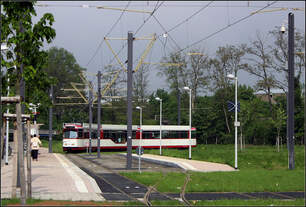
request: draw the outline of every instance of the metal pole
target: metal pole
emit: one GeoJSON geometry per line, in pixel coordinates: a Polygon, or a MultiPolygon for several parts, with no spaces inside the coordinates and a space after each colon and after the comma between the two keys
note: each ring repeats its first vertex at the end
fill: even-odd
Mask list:
{"type": "MultiPolygon", "coordinates": [[[[22,73],[23,75],[24,66],[22,61],[19,56],[20,66],[20,76],[21,74],[20,84],[19,89],[20,87],[20,94],[22,102],[21,103],[21,114],[24,114],[24,106],[23,101],[25,101],[25,83],[22,73]]],[[[22,119],[21,121],[21,135],[22,137],[20,141],[23,148],[19,150],[24,150],[24,131],[24,125],[22,119]]],[[[21,187],[21,183],[20,176],[21,178],[20,171],[20,164],[18,161],[17,166],[18,164],[17,177],[17,187],[21,187]]],[[[23,33],[24,33],[24,30],[21,19],[19,22],[20,26],[20,32],[23,33]]],[[[20,53],[22,53],[22,49],[20,49],[20,53]]],[[[19,152],[17,155],[18,156],[20,156],[19,152]]]]}
{"type": "Polygon", "coordinates": [[[141,150],[142,144],[141,146],[142,142],[141,144],[142,138],[142,109],[143,108],[139,107],[140,111],[140,133],[139,148],[139,163],[138,167],[139,169],[139,173],[141,173],[141,167],[140,169],[141,163],[141,150]]]}
{"type": "Polygon", "coordinates": [[[289,111],[288,116],[288,130],[289,146],[289,150],[288,154],[289,158],[289,169],[294,169],[294,14],[290,12],[288,15],[288,75],[289,79],[288,86],[289,108],[288,106],[289,111]]]}
{"type": "MultiPolygon", "coordinates": [[[[35,130],[36,128],[37,120],[36,122],[37,115],[36,117],[37,113],[36,115],[37,111],[37,106],[35,105],[33,106],[34,110],[34,120],[35,130]]],[[[38,133],[38,131],[35,132],[38,133]]]]}
{"type": "Polygon", "coordinates": [[[191,106],[191,100],[192,90],[190,87],[189,92],[189,158],[191,161],[191,111],[192,113],[191,106]]]}
{"type": "Polygon", "coordinates": [[[52,127],[53,129],[52,125],[53,119],[52,120],[53,116],[53,85],[51,85],[50,92],[51,106],[49,108],[49,142],[48,149],[49,153],[52,153],[53,152],[52,147],[52,127]]]}
{"type": "MultiPolygon", "coordinates": [[[[8,165],[8,152],[9,146],[8,148],[9,142],[9,119],[7,116],[6,121],[6,137],[5,148],[6,146],[5,151],[6,149],[5,153],[6,151],[5,156],[6,154],[5,159],[5,164],[8,165]]],[[[8,76],[8,84],[7,91],[8,89],[7,94],[7,96],[9,96],[9,92],[10,88],[9,85],[10,79],[8,76]]],[[[9,113],[9,108],[7,108],[7,113],[9,113]]],[[[9,104],[8,105],[9,107],[9,104]]]]}
{"type": "Polygon", "coordinates": [[[101,127],[101,71],[98,71],[98,113],[97,111],[98,115],[97,117],[98,125],[98,138],[97,143],[98,141],[97,145],[98,149],[97,147],[97,158],[100,158],[100,143],[101,135],[100,131],[101,127]]]}
{"type": "Polygon", "coordinates": [[[180,111],[181,105],[181,97],[180,90],[176,91],[178,92],[178,121],[177,119],[178,125],[180,125],[181,115],[181,109],[180,111]]]}
{"type": "Polygon", "coordinates": [[[160,155],[162,155],[162,99],[160,99],[160,155]]]}
{"type": "Polygon", "coordinates": [[[133,34],[132,32],[128,32],[128,58],[127,77],[127,169],[131,169],[132,167],[132,78],[133,58],[133,34]]]}
{"type": "Polygon", "coordinates": [[[238,123],[238,119],[237,121],[238,117],[237,108],[238,108],[237,93],[238,89],[237,84],[238,86],[238,79],[236,75],[235,77],[235,124],[234,122],[235,128],[235,169],[239,168],[238,167],[238,163],[237,150],[238,152],[237,147],[238,149],[237,144],[237,137],[238,129],[237,131],[238,123]]]}
{"type": "MultiPolygon", "coordinates": [[[[306,142],[306,71],[304,66],[304,146],[306,142]]],[[[304,54],[304,59],[305,57],[305,52],[304,54]]],[[[305,40],[304,41],[305,43],[305,40]]]]}
{"type": "MultiPolygon", "coordinates": [[[[90,86],[89,89],[89,153],[91,156],[92,148],[92,91],[90,90],[90,86]]],[[[90,85],[91,87],[91,83],[90,81],[90,85]]]]}
{"type": "MultiPolygon", "coordinates": [[[[2,6],[0,3],[0,80],[2,80],[2,67],[1,69],[2,55],[1,49],[2,41],[2,35],[1,31],[2,25],[2,16],[1,9],[2,11],[2,6]]],[[[1,116],[0,117],[2,117],[2,105],[1,101],[2,91],[2,81],[0,81],[0,112],[1,116]]],[[[0,180],[0,206],[2,206],[1,187],[2,187],[1,182],[1,178],[0,180]]],[[[2,128],[1,130],[2,122],[2,118],[0,118],[0,135],[2,132],[1,133],[2,128]]],[[[2,158],[0,158],[0,176],[1,174],[1,169],[2,158]]],[[[2,155],[2,149],[0,149],[0,155],[2,155]]]]}

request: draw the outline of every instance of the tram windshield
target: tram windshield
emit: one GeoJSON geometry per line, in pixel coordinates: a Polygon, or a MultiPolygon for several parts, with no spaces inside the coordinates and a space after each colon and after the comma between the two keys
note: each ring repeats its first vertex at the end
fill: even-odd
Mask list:
{"type": "Polygon", "coordinates": [[[64,131],[63,137],[66,138],[78,138],[78,134],[77,131],[64,131]]]}

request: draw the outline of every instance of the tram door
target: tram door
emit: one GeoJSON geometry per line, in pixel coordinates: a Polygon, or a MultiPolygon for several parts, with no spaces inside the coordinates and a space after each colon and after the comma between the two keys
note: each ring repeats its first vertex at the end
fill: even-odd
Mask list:
{"type": "Polygon", "coordinates": [[[125,143],[126,141],[126,131],[118,131],[116,138],[116,143],[121,144],[125,143]]]}
{"type": "Polygon", "coordinates": [[[113,131],[111,134],[111,138],[114,143],[118,144],[122,144],[126,143],[126,131],[113,131]]]}

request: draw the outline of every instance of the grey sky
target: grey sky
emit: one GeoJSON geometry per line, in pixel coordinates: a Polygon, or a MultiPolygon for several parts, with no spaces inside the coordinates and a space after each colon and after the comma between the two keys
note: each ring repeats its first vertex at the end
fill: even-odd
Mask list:
{"type": "MultiPolygon", "coordinates": [[[[39,18],[43,13],[50,12],[54,15],[55,19],[56,38],[51,45],[46,46],[46,49],[52,46],[62,47],[73,53],[78,63],[90,72],[95,73],[109,63],[113,56],[104,41],[96,56],[92,59],[95,52],[106,34],[121,14],[121,11],[100,9],[93,7],[85,8],[80,5],[101,6],[105,6],[119,8],[123,8],[129,3],[126,1],[80,1],[72,2],[50,1],[48,2],[44,1],[37,4],[49,5],[46,7],[37,6],[36,10],[39,18]]],[[[165,29],[168,30],[194,13],[201,8],[208,4],[209,6],[189,20],[169,33],[181,49],[227,26],[272,2],[273,1],[262,1],[258,2],[252,1],[227,1],[216,1],[209,4],[211,1],[198,1],[194,2],[190,1],[165,1],[156,12],[155,16],[165,29]]],[[[213,57],[217,47],[232,44],[248,43],[255,39],[256,31],[260,31],[263,34],[287,21],[289,11],[292,11],[295,15],[295,26],[301,31],[305,31],[305,11],[298,11],[287,10],[255,14],[241,22],[236,24],[196,45],[195,48],[205,48],[206,53],[213,57]]],[[[150,14],[125,12],[121,19],[108,37],[122,37],[126,38],[128,30],[134,32],[139,27],[150,14]]],[[[156,41],[151,51],[146,58],[146,62],[159,62],[162,56],[178,49],[168,35],[165,50],[160,40],[156,41]]],[[[148,36],[154,33],[160,35],[165,32],[153,17],[151,17],[136,35],[136,37],[148,36]]],[[[157,66],[150,66],[150,90],[156,90],[158,88],[167,88],[166,82],[159,77],[156,78],[157,66]]],[[[275,3],[265,10],[275,9],[275,7],[282,8],[305,8],[305,1],[280,1],[275,3]]],[[[151,11],[153,10],[157,2],[139,1],[135,2],[131,1],[129,5],[128,9],[133,9],[151,11]]],[[[142,40],[134,41],[134,61],[138,58],[144,50],[148,41],[142,40]]],[[[250,84],[254,83],[254,78],[250,75],[244,72],[238,72],[239,82],[243,84],[250,84]]],[[[118,51],[127,40],[112,40],[111,44],[115,51],[118,51]]],[[[126,49],[119,55],[122,61],[126,60],[127,54],[126,49]]],[[[114,59],[113,64],[118,64],[114,59]]],[[[183,51],[188,53],[188,49],[183,51]]]]}

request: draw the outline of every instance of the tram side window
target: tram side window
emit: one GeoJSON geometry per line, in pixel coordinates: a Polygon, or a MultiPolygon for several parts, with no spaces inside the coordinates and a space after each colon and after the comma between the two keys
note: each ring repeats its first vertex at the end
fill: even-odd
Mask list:
{"type": "Polygon", "coordinates": [[[181,139],[188,138],[188,132],[186,131],[162,131],[162,138],[170,138],[181,139]]]}
{"type": "MultiPolygon", "coordinates": [[[[93,139],[97,139],[97,131],[93,131],[92,133],[91,131],[91,138],[93,139]]],[[[89,136],[89,132],[84,132],[84,138],[87,138],[88,140],[89,136]]]]}
{"type": "Polygon", "coordinates": [[[159,131],[143,131],[142,136],[143,139],[152,139],[159,138],[159,131]]]}
{"type": "Polygon", "coordinates": [[[92,132],[91,131],[91,136],[93,139],[97,139],[97,131],[96,130],[92,132]]]}
{"type": "Polygon", "coordinates": [[[79,138],[83,138],[83,129],[79,129],[78,132],[78,136],[79,138]]]}

